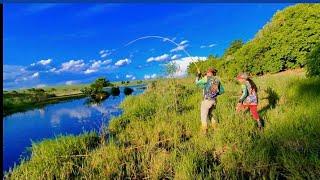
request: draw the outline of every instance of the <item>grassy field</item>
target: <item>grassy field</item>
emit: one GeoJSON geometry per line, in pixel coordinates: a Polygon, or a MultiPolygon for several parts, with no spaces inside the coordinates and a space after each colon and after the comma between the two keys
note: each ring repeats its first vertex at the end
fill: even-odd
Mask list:
{"type": "Polygon", "coordinates": [[[129,178],[136,179],[214,179],[243,179],[254,178],[275,179],[279,178],[294,179],[316,179],[320,177],[320,117],[319,113],[320,91],[320,79],[306,79],[303,71],[289,71],[281,73],[254,78],[259,90],[259,111],[264,121],[265,129],[259,132],[249,113],[236,114],[235,107],[240,91],[240,85],[235,82],[222,80],[225,87],[226,92],[218,98],[218,103],[215,113],[220,123],[214,128],[210,128],[207,136],[200,132],[200,114],[201,90],[194,86],[194,78],[159,80],[155,83],[151,83],[143,95],[127,97],[121,106],[125,111],[120,117],[112,119],[105,132],[100,135],[99,145],[95,145],[94,148],[87,148],[88,141],[82,137],[64,137],[33,144],[31,159],[14,168],[13,172],[6,175],[12,179],[121,179],[129,178]],[[71,139],[67,143],[65,139],[71,139]]]}

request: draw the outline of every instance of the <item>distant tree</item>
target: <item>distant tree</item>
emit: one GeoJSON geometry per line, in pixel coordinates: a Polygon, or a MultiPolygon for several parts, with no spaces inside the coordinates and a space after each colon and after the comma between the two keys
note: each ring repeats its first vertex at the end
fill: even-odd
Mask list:
{"type": "Polygon", "coordinates": [[[310,53],[307,57],[306,65],[307,69],[307,76],[309,77],[313,77],[320,76],[320,43],[318,43],[315,47],[310,53]]]}
{"type": "Polygon", "coordinates": [[[119,96],[120,92],[120,91],[119,87],[112,87],[111,90],[111,95],[114,96],[119,96]]]}
{"type": "Polygon", "coordinates": [[[234,53],[244,45],[244,42],[241,40],[235,40],[233,41],[232,41],[230,45],[225,51],[222,57],[222,59],[224,59],[229,60],[234,58],[232,57],[234,53]]]}
{"type": "Polygon", "coordinates": [[[132,94],[133,90],[132,88],[126,87],[124,89],[124,93],[125,95],[129,95],[132,94]]]}
{"type": "Polygon", "coordinates": [[[96,79],[94,83],[95,84],[100,85],[98,86],[106,87],[110,85],[110,81],[105,78],[101,77],[101,78],[96,79]]]}
{"type": "Polygon", "coordinates": [[[172,78],[176,72],[178,68],[178,64],[174,62],[169,62],[171,63],[167,63],[165,67],[165,71],[166,75],[172,78]]]}

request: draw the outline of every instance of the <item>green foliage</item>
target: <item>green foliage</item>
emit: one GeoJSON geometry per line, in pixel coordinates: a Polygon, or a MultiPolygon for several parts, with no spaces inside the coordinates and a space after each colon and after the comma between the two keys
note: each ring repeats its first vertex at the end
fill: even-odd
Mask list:
{"type": "Polygon", "coordinates": [[[82,93],[88,96],[95,97],[93,98],[98,97],[97,99],[102,99],[102,96],[107,97],[105,96],[110,96],[102,89],[105,87],[113,85],[110,82],[104,78],[97,78],[91,85],[90,83],[90,87],[85,87],[80,90],[82,93]]]}
{"type": "Polygon", "coordinates": [[[115,96],[119,96],[120,92],[120,91],[119,87],[112,87],[111,90],[111,95],[115,96]]]}
{"type": "Polygon", "coordinates": [[[230,46],[226,49],[222,57],[222,59],[230,60],[234,59],[233,54],[244,45],[244,42],[241,40],[233,40],[235,41],[231,42],[230,46]]]}
{"type": "Polygon", "coordinates": [[[89,154],[92,149],[97,147],[99,142],[99,136],[95,133],[87,133],[80,136],[62,136],[55,139],[49,140],[45,140],[39,143],[33,143],[31,149],[31,156],[30,160],[25,160],[18,166],[13,169],[13,173],[5,174],[10,179],[72,179],[75,177],[80,175],[82,169],[85,164],[85,155],[89,154]]]}
{"type": "Polygon", "coordinates": [[[209,68],[214,68],[218,70],[218,74],[222,69],[221,65],[221,60],[217,57],[215,57],[211,55],[209,55],[207,60],[203,61],[197,61],[196,64],[198,65],[196,65],[193,63],[189,65],[187,70],[188,74],[197,74],[197,66],[203,75],[207,70],[209,68]]]}
{"type": "Polygon", "coordinates": [[[111,120],[108,128],[109,138],[107,143],[98,147],[93,151],[89,151],[87,156],[75,163],[75,159],[67,159],[57,163],[56,159],[66,150],[61,151],[53,150],[57,147],[46,147],[57,154],[44,154],[51,160],[41,162],[33,160],[39,156],[33,157],[13,170],[14,177],[30,177],[34,174],[49,179],[66,177],[73,179],[141,179],[145,178],[156,179],[278,179],[286,178],[291,179],[317,179],[320,175],[320,142],[318,104],[320,100],[320,78],[305,79],[304,74],[298,71],[289,71],[280,74],[268,75],[254,79],[259,89],[259,113],[264,120],[265,127],[263,132],[258,131],[255,122],[248,113],[235,114],[235,108],[241,86],[232,81],[223,81],[226,89],[225,94],[218,97],[218,103],[214,112],[219,121],[217,128],[210,128],[206,137],[200,133],[200,115],[201,89],[196,88],[193,78],[175,80],[171,79],[154,81],[153,88],[138,96],[130,96],[120,105],[124,111],[122,115],[111,120]],[[41,170],[46,173],[38,175],[41,170]],[[63,167],[57,170],[56,166],[63,167]],[[72,166],[67,164],[78,164],[72,166]]]}
{"type": "Polygon", "coordinates": [[[132,94],[133,90],[133,89],[129,87],[125,87],[124,89],[124,93],[125,95],[129,95],[132,94]]]}
{"type": "Polygon", "coordinates": [[[320,4],[299,4],[287,8],[282,11],[277,12],[269,23],[268,23],[256,34],[255,38],[247,43],[235,53],[235,63],[239,66],[242,71],[246,71],[257,75],[269,72],[273,73],[285,70],[304,66],[308,54],[316,44],[320,42],[320,25],[319,21],[320,15],[320,4]]]}
{"type": "Polygon", "coordinates": [[[42,89],[37,89],[33,88],[31,89],[26,90],[28,91],[23,91],[19,92],[14,90],[10,92],[3,94],[3,111],[4,115],[6,115],[23,110],[29,109],[30,108],[37,104],[39,104],[51,98],[56,97],[56,95],[52,93],[46,91],[42,89]]]}
{"type": "MultiPolygon", "coordinates": [[[[254,38],[245,44],[238,40],[233,42],[220,59],[217,65],[208,58],[208,62],[198,62],[199,66],[205,66],[200,68],[203,70],[213,66],[219,69],[220,75],[230,79],[237,75],[240,72],[247,72],[253,75],[262,75],[266,73],[274,73],[292,69],[304,67],[309,58],[308,55],[318,42],[320,44],[320,25],[319,21],[320,17],[320,4],[297,4],[276,13],[269,23],[268,23],[256,34],[254,38]]],[[[193,74],[196,72],[193,64],[191,64],[188,69],[188,74],[193,74]]],[[[318,66],[317,61],[311,61],[310,63],[316,63],[314,67],[318,66]]],[[[312,56],[316,59],[316,54],[312,56]]]]}
{"type": "Polygon", "coordinates": [[[307,76],[309,77],[320,76],[320,43],[318,43],[308,56],[306,63],[307,69],[307,76]]]}
{"type": "Polygon", "coordinates": [[[178,69],[179,68],[177,64],[174,62],[169,62],[171,63],[167,63],[165,67],[165,72],[168,76],[172,78],[178,69]]]}

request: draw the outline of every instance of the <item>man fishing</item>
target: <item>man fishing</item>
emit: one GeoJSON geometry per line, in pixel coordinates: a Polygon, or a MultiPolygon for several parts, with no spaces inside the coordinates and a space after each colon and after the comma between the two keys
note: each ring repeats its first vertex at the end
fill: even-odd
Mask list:
{"type": "Polygon", "coordinates": [[[207,71],[205,76],[201,78],[201,74],[199,70],[198,73],[196,80],[196,85],[199,87],[203,88],[203,99],[201,103],[201,116],[202,130],[205,134],[207,132],[208,126],[207,127],[209,117],[210,117],[212,126],[214,127],[218,120],[214,118],[214,113],[212,112],[215,107],[216,107],[217,103],[217,96],[222,94],[224,93],[224,89],[218,77],[216,76],[217,70],[213,68],[209,68],[207,71]]]}

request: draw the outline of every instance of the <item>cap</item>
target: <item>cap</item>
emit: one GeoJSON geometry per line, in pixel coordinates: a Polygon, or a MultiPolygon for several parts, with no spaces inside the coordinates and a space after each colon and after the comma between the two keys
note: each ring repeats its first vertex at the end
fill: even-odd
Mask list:
{"type": "Polygon", "coordinates": [[[239,73],[237,77],[237,79],[248,79],[248,75],[245,73],[239,73]]]}
{"type": "Polygon", "coordinates": [[[207,72],[210,72],[214,74],[217,73],[217,70],[213,68],[208,68],[207,72]]]}

